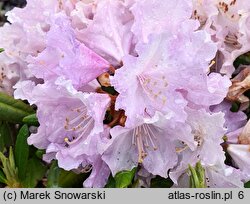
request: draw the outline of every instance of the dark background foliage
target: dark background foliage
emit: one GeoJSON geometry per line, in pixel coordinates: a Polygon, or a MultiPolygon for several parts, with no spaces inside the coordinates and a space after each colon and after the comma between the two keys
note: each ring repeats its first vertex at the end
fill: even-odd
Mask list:
{"type": "Polygon", "coordinates": [[[6,20],[5,13],[6,15],[6,12],[10,10],[14,7],[21,7],[25,6],[26,2],[26,0],[0,0],[0,26],[3,25],[6,20]]]}

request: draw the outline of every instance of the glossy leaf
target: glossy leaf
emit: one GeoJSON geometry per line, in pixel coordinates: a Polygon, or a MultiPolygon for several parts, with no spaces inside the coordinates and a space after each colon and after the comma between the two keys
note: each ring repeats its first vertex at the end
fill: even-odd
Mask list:
{"type": "Polygon", "coordinates": [[[57,162],[55,161],[53,161],[51,166],[50,167],[47,178],[47,183],[46,187],[49,188],[55,188],[59,187],[58,183],[60,174],[61,173],[61,169],[57,166],[57,162]]]}
{"type": "Polygon", "coordinates": [[[246,188],[250,188],[250,181],[246,182],[248,183],[245,183],[244,187],[246,188]]]}
{"type": "Polygon", "coordinates": [[[113,175],[110,175],[106,185],[105,188],[115,188],[116,186],[116,184],[115,179],[111,176],[113,175]]]}
{"type": "Polygon", "coordinates": [[[116,174],[114,178],[116,185],[115,183],[116,188],[125,188],[129,186],[132,182],[135,175],[136,169],[137,168],[135,168],[130,171],[123,171],[116,174]]]}
{"type": "Polygon", "coordinates": [[[0,92],[0,120],[2,120],[14,123],[22,123],[23,118],[33,113],[34,113],[34,111],[31,107],[20,100],[16,100],[10,96],[4,93],[0,92]]]}
{"type": "Polygon", "coordinates": [[[45,150],[42,150],[38,149],[37,151],[36,149],[35,156],[36,154],[37,158],[42,159],[43,155],[44,153],[45,155],[45,150]]]}
{"type": "Polygon", "coordinates": [[[25,123],[29,125],[35,126],[39,126],[39,124],[38,120],[36,116],[36,114],[33,114],[29,115],[23,118],[23,123],[25,123]]]}
{"type": "Polygon", "coordinates": [[[1,169],[0,170],[0,183],[8,184],[7,183],[7,181],[6,177],[1,169]]]}
{"type": "Polygon", "coordinates": [[[71,171],[66,171],[58,167],[57,162],[55,161],[53,161],[48,173],[47,181],[47,185],[46,187],[52,188],[63,187],[61,188],[78,187],[82,187],[83,185],[84,180],[88,177],[88,174],[78,174],[71,171]]]}
{"type": "Polygon", "coordinates": [[[234,67],[238,68],[240,65],[250,65],[250,52],[246,53],[242,55],[239,56],[234,62],[234,67]]]}
{"type": "Polygon", "coordinates": [[[26,188],[32,188],[36,187],[37,183],[44,177],[47,169],[45,165],[36,157],[34,157],[28,160],[26,175],[25,179],[22,182],[22,186],[26,188]]]}
{"type": "Polygon", "coordinates": [[[171,179],[168,178],[166,179],[159,176],[154,177],[156,178],[151,179],[151,182],[150,187],[153,188],[169,188],[173,185],[173,181],[172,183],[171,179]]]}
{"type": "Polygon", "coordinates": [[[3,152],[5,148],[10,147],[13,143],[12,139],[12,135],[10,127],[8,123],[3,121],[1,122],[0,123],[0,151],[3,152]]]}
{"type": "Polygon", "coordinates": [[[84,180],[90,175],[88,174],[83,174],[85,173],[77,174],[71,171],[66,171],[62,169],[61,168],[61,172],[59,177],[59,181],[58,183],[59,187],[67,188],[72,187],[82,187],[83,185],[84,180]]]}
{"type": "Polygon", "coordinates": [[[29,147],[27,143],[27,139],[29,135],[29,130],[27,125],[23,125],[18,134],[17,137],[15,148],[15,157],[16,165],[18,169],[18,173],[20,180],[24,180],[26,172],[28,160],[29,154],[29,147]]]}

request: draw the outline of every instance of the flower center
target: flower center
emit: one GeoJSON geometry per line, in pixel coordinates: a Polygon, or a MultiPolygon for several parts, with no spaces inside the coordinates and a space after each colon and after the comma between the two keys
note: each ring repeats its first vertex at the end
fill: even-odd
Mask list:
{"type": "Polygon", "coordinates": [[[200,147],[203,143],[204,140],[203,137],[204,134],[200,126],[198,129],[192,131],[193,136],[194,134],[194,139],[197,143],[197,147],[200,147]]]}
{"type": "Polygon", "coordinates": [[[67,137],[64,138],[64,140],[68,146],[75,143],[80,140],[83,136],[88,136],[91,131],[93,127],[94,119],[88,115],[87,110],[88,109],[84,106],[83,106],[75,109],[70,110],[74,113],[76,113],[76,117],[75,117],[72,119],[66,118],[65,121],[64,129],[69,132],[73,132],[77,137],[73,136],[71,139],[67,137]]]}
{"type": "Polygon", "coordinates": [[[137,146],[138,150],[138,163],[142,163],[147,154],[145,149],[148,148],[152,148],[153,150],[157,150],[157,146],[156,146],[155,142],[157,139],[155,135],[150,126],[151,125],[145,124],[142,125],[137,127],[133,130],[132,144],[137,146]]]}
{"type": "Polygon", "coordinates": [[[225,44],[227,44],[227,45],[236,49],[239,49],[243,46],[238,42],[238,38],[235,34],[229,33],[228,34],[225,38],[225,44]]]}
{"type": "Polygon", "coordinates": [[[150,100],[151,100],[155,102],[157,101],[159,104],[164,105],[166,104],[167,97],[164,94],[165,90],[168,85],[167,81],[165,77],[160,75],[157,77],[153,76],[149,76],[145,74],[142,74],[138,76],[138,79],[142,88],[150,100]]]}

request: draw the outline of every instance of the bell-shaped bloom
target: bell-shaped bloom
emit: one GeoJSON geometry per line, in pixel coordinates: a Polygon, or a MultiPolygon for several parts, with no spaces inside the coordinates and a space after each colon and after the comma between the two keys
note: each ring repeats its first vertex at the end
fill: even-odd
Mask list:
{"type": "Polygon", "coordinates": [[[175,141],[180,140],[194,147],[193,140],[191,133],[190,127],[183,123],[173,122],[171,115],[163,115],[157,111],[153,118],[144,118],[132,127],[122,127],[118,126],[111,129],[111,134],[112,138],[110,143],[102,156],[103,160],[107,163],[113,175],[122,170],[130,170],[140,164],[150,173],[164,177],[168,177],[168,170],[174,167],[177,163],[177,156],[175,148],[175,141]]]}
{"type": "MultiPolygon", "coordinates": [[[[45,161],[49,161],[57,158],[59,166],[67,170],[76,169],[81,165],[88,166],[83,162],[86,160],[99,155],[103,152],[104,146],[109,138],[109,130],[103,126],[104,115],[110,103],[110,99],[108,95],[95,93],[85,93],[76,91],[71,84],[70,81],[62,81],[58,80],[56,84],[52,81],[47,81],[46,83],[33,86],[29,83],[26,83],[24,88],[25,92],[30,94],[25,95],[27,100],[32,104],[36,104],[38,108],[37,115],[40,125],[37,133],[31,135],[28,139],[28,143],[33,145],[41,149],[46,149],[45,161]],[[27,92],[29,88],[31,92],[27,92]]],[[[94,159],[91,163],[96,163],[94,159]]]]}
{"type": "Polygon", "coordinates": [[[101,74],[109,69],[110,66],[108,62],[94,52],[76,39],[74,32],[67,17],[61,14],[59,14],[53,18],[54,22],[51,26],[46,38],[46,49],[40,53],[37,57],[30,58],[29,63],[29,68],[34,74],[37,78],[41,78],[46,80],[55,79],[60,76],[62,76],[72,81],[72,84],[77,88],[85,85],[96,78],[101,74]]]}
{"type": "Polygon", "coordinates": [[[116,103],[116,109],[124,109],[129,119],[137,117],[137,115],[144,115],[146,112],[150,114],[155,110],[165,111],[174,110],[175,113],[181,113],[182,107],[185,106],[185,102],[180,95],[181,92],[185,99],[198,106],[208,106],[217,104],[222,102],[226,95],[229,87],[231,83],[228,77],[216,73],[212,73],[208,76],[207,74],[210,61],[215,55],[217,46],[208,39],[206,33],[202,31],[192,32],[192,25],[187,25],[183,25],[182,32],[177,35],[173,35],[169,33],[151,36],[148,43],[138,43],[136,47],[136,51],[139,57],[129,56],[124,57],[123,61],[123,65],[120,69],[116,70],[114,77],[111,78],[111,83],[119,93],[116,103]]]}
{"type": "Polygon", "coordinates": [[[224,114],[221,112],[217,113],[213,113],[207,112],[203,109],[199,110],[188,109],[186,110],[188,114],[187,123],[191,126],[193,138],[196,144],[196,149],[192,150],[185,144],[180,144],[180,147],[178,148],[179,156],[180,160],[176,168],[170,172],[170,176],[174,183],[178,183],[178,180],[180,176],[186,173],[189,164],[193,166],[200,161],[204,168],[211,168],[215,167],[219,164],[224,164],[225,156],[222,148],[220,144],[223,142],[222,138],[226,132],[226,130],[224,127],[224,121],[225,123],[224,114]]]}

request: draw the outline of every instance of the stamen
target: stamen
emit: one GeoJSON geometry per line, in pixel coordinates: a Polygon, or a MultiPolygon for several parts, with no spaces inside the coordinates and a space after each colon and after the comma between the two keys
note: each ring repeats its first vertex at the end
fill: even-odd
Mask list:
{"type": "Polygon", "coordinates": [[[232,46],[234,48],[239,49],[243,46],[238,42],[238,37],[234,34],[229,33],[225,38],[225,42],[228,46],[232,46]]]}
{"type": "Polygon", "coordinates": [[[76,117],[72,119],[69,119],[68,116],[65,120],[65,124],[64,129],[69,132],[71,132],[73,131],[76,136],[71,140],[68,137],[64,138],[64,142],[68,144],[66,145],[71,145],[75,143],[80,140],[83,136],[87,135],[86,133],[91,130],[91,126],[94,122],[94,119],[88,115],[87,114],[87,109],[85,106],[81,106],[83,107],[73,109],[70,111],[76,112],[78,113],[76,117]]]}
{"type": "Polygon", "coordinates": [[[137,127],[133,130],[132,143],[133,145],[137,145],[138,151],[138,163],[142,163],[145,158],[147,155],[145,148],[147,148],[147,149],[151,147],[153,150],[157,150],[157,145],[156,147],[155,140],[157,139],[155,135],[148,124],[144,124],[142,125],[137,127]]]}
{"type": "Polygon", "coordinates": [[[210,69],[216,62],[214,60],[212,61],[211,62],[209,65],[208,69],[210,69]]]}
{"type": "Polygon", "coordinates": [[[93,165],[89,164],[84,167],[83,168],[81,171],[83,173],[87,173],[91,171],[92,170],[92,166],[93,165]]]}
{"type": "Polygon", "coordinates": [[[151,76],[153,75],[147,76],[142,74],[138,76],[139,83],[140,83],[142,88],[147,95],[152,101],[157,102],[161,106],[165,105],[166,101],[166,97],[164,94],[165,91],[167,86],[168,86],[168,83],[165,76],[164,75],[157,77],[151,76]]]}
{"type": "Polygon", "coordinates": [[[185,147],[179,148],[177,147],[175,148],[177,153],[180,153],[184,151],[190,147],[187,145],[183,146],[185,147]]]}

